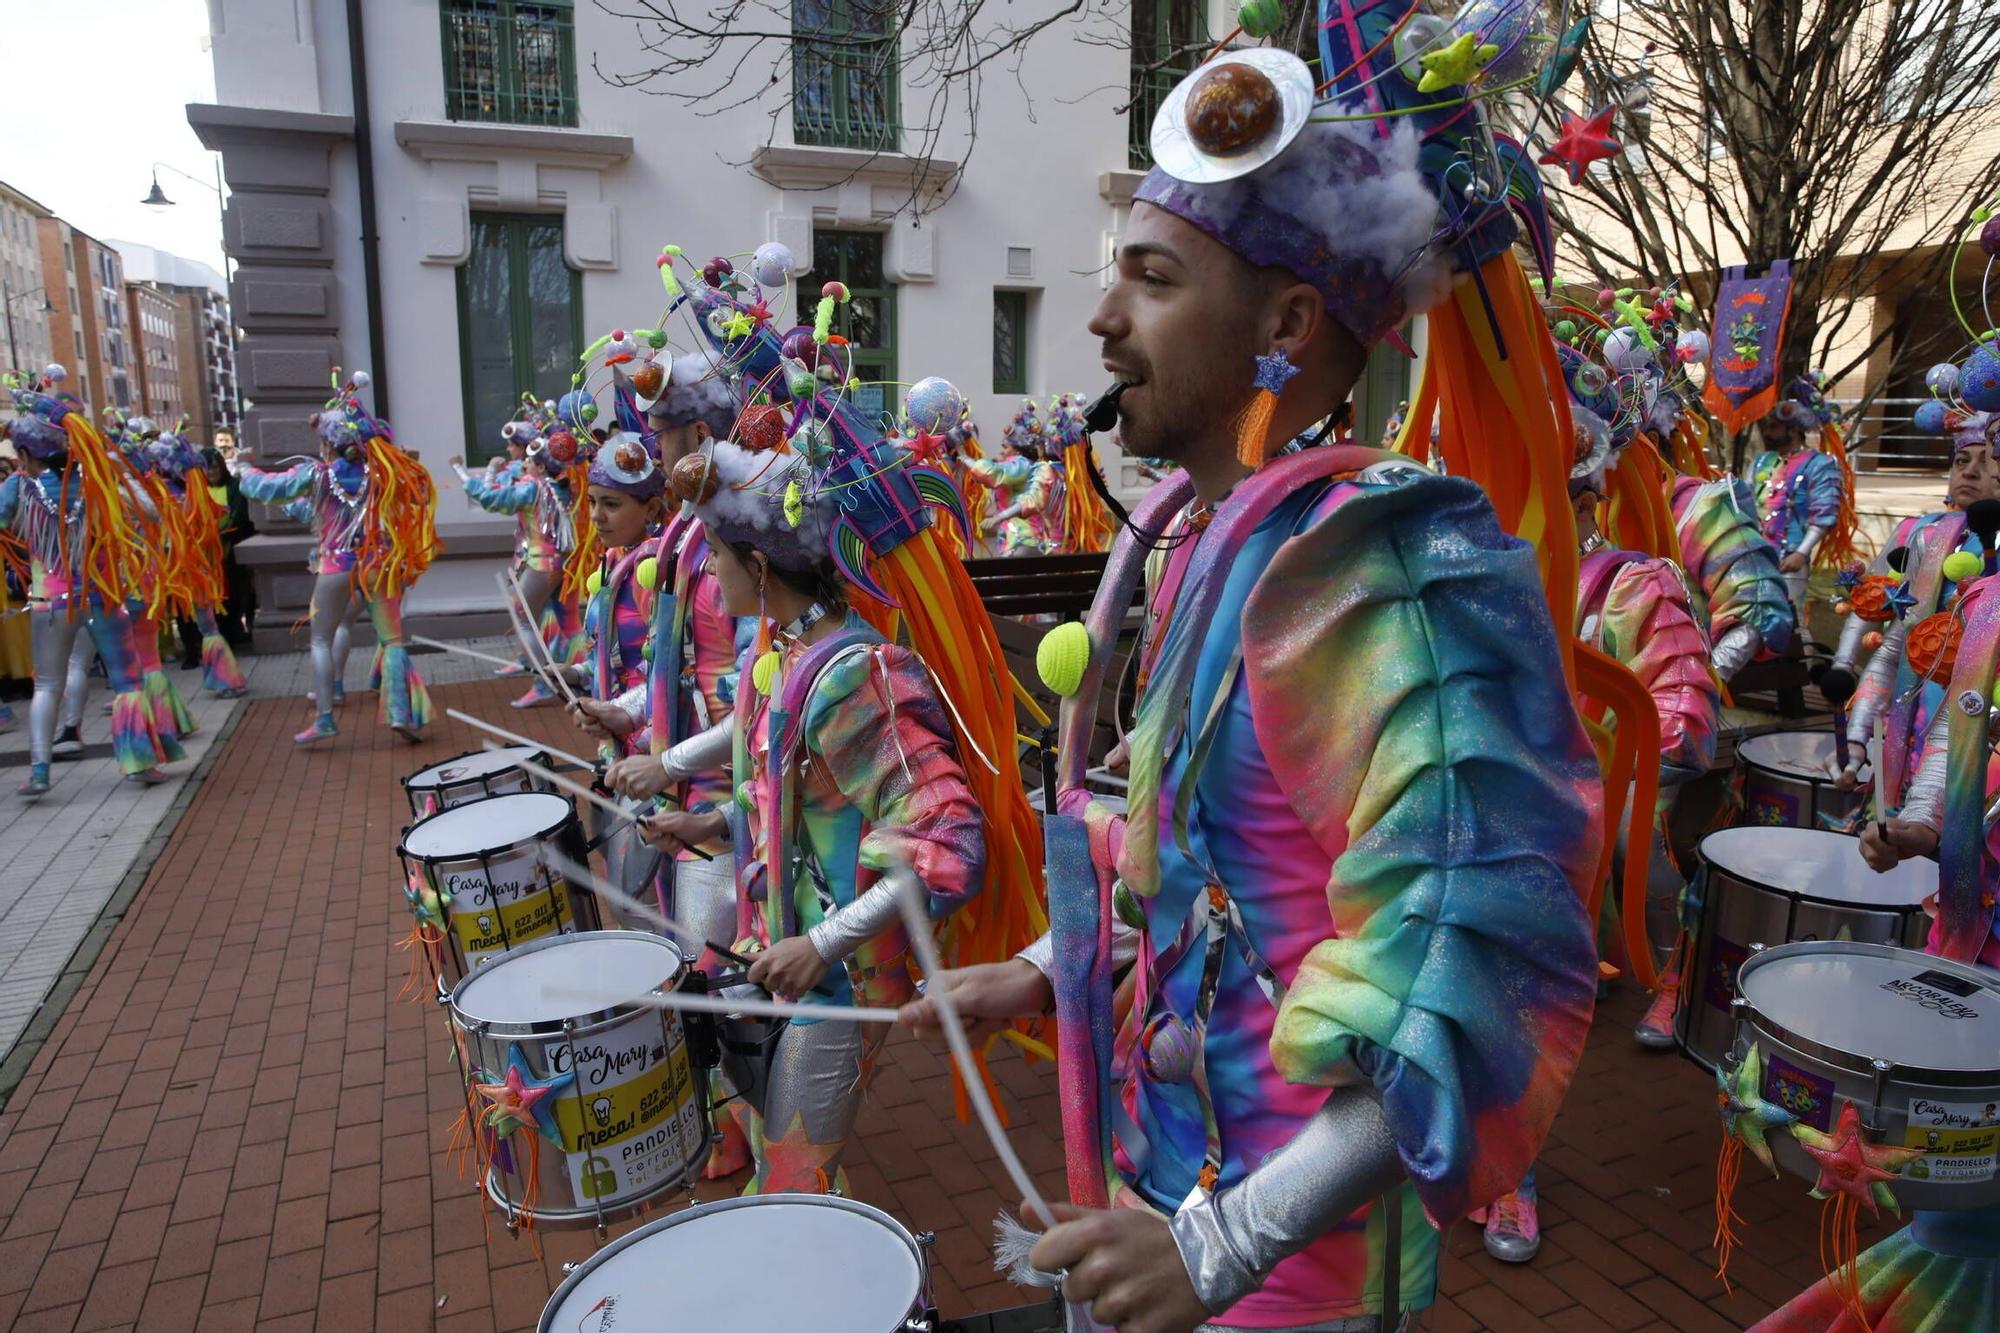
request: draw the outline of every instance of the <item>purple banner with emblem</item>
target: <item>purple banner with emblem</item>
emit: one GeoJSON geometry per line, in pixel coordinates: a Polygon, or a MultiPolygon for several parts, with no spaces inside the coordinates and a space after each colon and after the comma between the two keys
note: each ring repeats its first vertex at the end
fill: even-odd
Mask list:
{"type": "Polygon", "coordinates": [[[1764,276],[1752,279],[1741,265],[1725,270],[1718,292],[1704,402],[1726,429],[1734,432],[1763,417],[1775,403],[1791,289],[1790,260],[1775,260],[1764,276]]]}

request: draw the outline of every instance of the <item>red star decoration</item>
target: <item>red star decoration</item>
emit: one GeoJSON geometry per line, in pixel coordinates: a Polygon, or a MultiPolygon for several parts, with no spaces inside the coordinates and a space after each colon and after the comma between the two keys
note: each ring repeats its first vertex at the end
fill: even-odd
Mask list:
{"type": "Polygon", "coordinates": [[[1597,160],[1610,158],[1623,151],[1623,146],[1610,133],[1611,122],[1618,108],[1614,105],[1602,109],[1586,120],[1569,114],[1551,149],[1538,159],[1541,164],[1564,165],[1572,185],[1580,183],[1589,165],[1597,160]]]}
{"type": "Polygon", "coordinates": [[[947,440],[947,436],[919,431],[909,442],[910,453],[920,462],[933,463],[940,459],[947,440]]]}
{"type": "Polygon", "coordinates": [[[761,324],[769,321],[772,315],[765,304],[761,300],[745,308],[745,313],[761,324]]]}
{"type": "Polygon", "coordinates": [[[1864,1135],[1855,1103],[1844,1102],[1832,1134],[1828,1136],[1801,1124],[1793,1126],[1794,1136],[1819,1165],[1819,1175],[1812,1193],[1821,1198],[1843,1193],[1866,1205],[1871,1216],[1878,1216],[1877,1202],[1884,1202],[1893,1209],[1896,1201],[1886,1188],[1906,1163],[1925,1154],[1925,1149],[1870,1144],[1864,1135]]]}

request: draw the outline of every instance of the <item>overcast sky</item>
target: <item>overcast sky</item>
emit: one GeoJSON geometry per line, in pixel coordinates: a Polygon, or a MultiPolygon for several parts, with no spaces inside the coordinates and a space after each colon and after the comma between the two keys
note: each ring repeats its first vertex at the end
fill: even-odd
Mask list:
{"type": "Polygon", "coordinates": [[[176,207],[158,211],[141,207],[155,159],[212,183],[216,157],[204,150],[185,118],[186,103],[213,101],[213,72],[206,45],[207,11],[203,0],[65,0],[37,5],[9,0],[0,7],[5,12],[7,96],[0,109],[0,177],[97,238],[140,241],[222,269],[217,194],[163,170],[160,185],[176,207]]]}

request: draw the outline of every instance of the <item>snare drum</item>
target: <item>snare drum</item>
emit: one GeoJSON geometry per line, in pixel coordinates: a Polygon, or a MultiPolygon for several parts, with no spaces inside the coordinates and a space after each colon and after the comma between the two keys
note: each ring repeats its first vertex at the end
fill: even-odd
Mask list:
{"type": "Polygon", "coordinates": [[[480,963],[541,937],[599,927],[597,898],[587,890],[573,887],[549,866],[551,851],[575,865],[587,864],[582,831],[569,800],[551,793],[529,792],[487,798],[448,808],[409,827],[398,850],[404,860],[406,892],[420,921],[441,926],[440,989],[446,992],[480,963]]]}
{"type": "MultiPolygon", "coordinates": [[[[1929,1154],[1906,1165],[1891,1187],[1905,1209],[1967,1209],[2000,1204],[1995,1152],[2000,1149],[2000,975],[1915,951],[1874,944],[1814,940],[1758,950],[1740,970],[1732,1066],[1757,1042],[1764,1064],[1761,1095],[1822,1132],[1830,1130],[1843,1100],[1855,1103],[1871,1139],[1898,1146],[1928,1148],[1929,1154]]],[[[1809,1180],[1817,1179],[1819,1167],[1790,1134],[1771,1134],[1768,1140],[1780,1165],[1809,1180]]]]}
{"type": "Polygon", "coordinates": [[[848,1198],[778,1193],[699,1205],[633,1230],[576,1267],[554,1292],[536,1328],[540,1333],[607,1333],[616,1328],[839,1330],[843,1333],[898,1333],[936,1328],[926,1252],[930,1237],[916,1238],[886,1213],[848,1198]],[[772,1281],[773,1256],[782,1256],[783,1281],[772,1281]]]}
{"type": "Polygon", "coordinates": [[[631,1002],[681,984],[690,966],[672,943],[642,932],[598,931],[533,941],[490,961],[457,985],[448,1002],[468,1074],[468,1111],[482,1122],[514,1093],[506,1087],[511,1070],[535,1106],[496,1140],[486,1163],[485,1192],[515,1220],[605,1225],[696,1179],[710,1149],[706,1079],[697,1075],[680,1015],[631,1002]],[[545,998],[544,987],[585,988],[602,999],[545,998]]]}
{"type": "Polygon", "coordinates": [[[1937,889],[1937,863],[1914,858],[1879,876],[1862,861],[1855,838],[1808,829],[1743,826],[1713,832],[1699,844],[1704,873],[1699,882],[1692,956],[1676,1017],[1676,1036],[1686,1053],[1711,1069],[1731,1043],[1734,978],[1753,946],[1836,939],[1921,947],[1930,926],[1921,902],[1937,889]]]}
{"type": "Polygon", "coordinates": [[[1738,762],[1742,765],[1743,823],[1753,825],[1844,831],[1864,809],[1868,794],[1859,788],[1847,792],[1837,789],[1830,771],[1838,751],[1831,731],[1792,731],[1766,734],[1745,740],[1738,748],[1738,762]]]}
{"type": "Polygon", "coordinates": [[[402,780],[414,817],[421,819],[451,807],[492,796],[547,789],[519,765],[524,761],[549,768],[549,756],[542,750],[527,746],[513,746],[489,750],[471,751],[417,771],[402,780]]]}

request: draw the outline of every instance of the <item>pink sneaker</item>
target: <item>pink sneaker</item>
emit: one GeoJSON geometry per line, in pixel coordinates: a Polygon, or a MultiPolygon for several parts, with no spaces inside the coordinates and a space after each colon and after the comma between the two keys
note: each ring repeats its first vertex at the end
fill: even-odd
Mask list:
{"type": "Polygon", "coordinates": [[[1484,1245],[1489,1254],[1503,1262],[1526,1263],[1539,1251],[1539,1225],[1535,1195],[1530,1185],[1526,1190],[1509,1194],[1494,1202],[1487,1211],[1484,1227],[1484,1245]]]}
{"type": "Polygon", "coordinates": [[[556,702],[555,695],[548,691],[546,687],[539,683],[521,696],[511,701],[511,707],[518,710],[532,709],[556,702]]]}
{"type": "Polygon", "coordinates": [[[293,738],[296,745],[307,745],[338,735],[337,728],[330,715],[323,714],[316,717],[312,725],[298,733],[293,738]]]}
{"type": "Polygon", "coordinates": [[[1634,1032],[1635,1040],[1643,1047],[1660,1050],[1672,1050],[1677,1044],[1674,1029],[1674,1019],[1678,1004],[1680,979],[1677,974],[1662,978],[1662,985],[1634,1032]]]}

